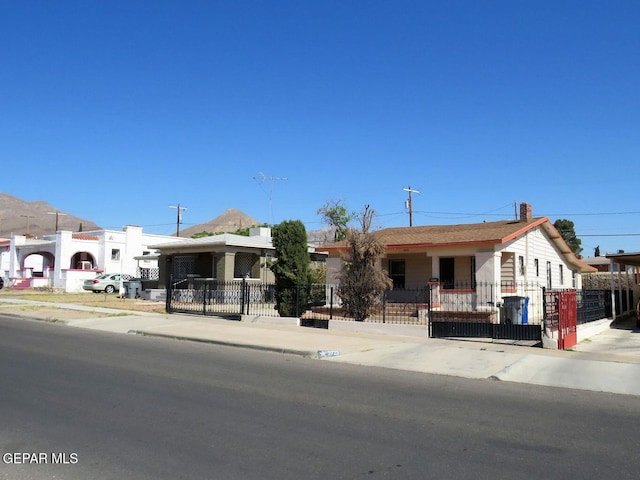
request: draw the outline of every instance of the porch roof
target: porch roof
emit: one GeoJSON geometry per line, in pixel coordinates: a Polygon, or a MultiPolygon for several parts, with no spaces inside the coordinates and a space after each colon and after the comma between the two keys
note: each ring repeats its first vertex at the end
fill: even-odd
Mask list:
{"type": "MultiPolygon", "coordinates": [[[[543,229],[551,241],[569,263],[575,266],[580,272],[591,272],[597,270],[576,257],[552,223],[545,217],[526,220],[518,220],[487,222],[468,224],[401,227],[393,227],[372,232],[384,244],[386,253],[391,253],[395,251],[422,250],[433,248],[468,246],[478,247],[485,246],[501,245],[518,238],[526,233],[539,227],[543,229]]],[[[346,240],[316,248],[320,251],[324,251],[330,254],[344,252],[347,248],[346,240]]]]}
{"type": "Polygon", "coordinates": [[[612,262],[622,265],[635,266],[640,266],[640,252],[633,253],[609,254],[605,257],[612,262]]]}
{"type": "Polygon", "coordinates": [[[268,249],[273,249],[270,237],[254,236],[246,236],[226,233],[224,234],[198,238],[185,238],[176,241],[153,245],[149,245],[149,248],[156,249],[165,254],[179,253],[186,250],[193,252],[198,251],[202,252],[211,251],[216,248],[225,247],[238,247],[268,249]]]}

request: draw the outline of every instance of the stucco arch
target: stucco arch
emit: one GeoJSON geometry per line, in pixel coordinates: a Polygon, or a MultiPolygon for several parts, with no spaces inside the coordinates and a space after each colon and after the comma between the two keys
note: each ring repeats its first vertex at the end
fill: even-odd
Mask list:
{"type": "Polygon", "coordinates": [[[97,268],[97,263],[95,257],[90,253],[85,251],[77,252],[71,256],[69,268],[72,269],[88,270],[92,270],[97,268]]]}
{"type": "Polygon", "coordinates": [[[44,276],[44,272],[48,270],[53,270],[55,266],[55,256],[51,252],[45,251],[33,251],[31,252],[25,252],[25,255],[21,256],[20,261],[20,267],[22,271],[31,270],[31,274],[34,276],[40,277],[44,276]]]}

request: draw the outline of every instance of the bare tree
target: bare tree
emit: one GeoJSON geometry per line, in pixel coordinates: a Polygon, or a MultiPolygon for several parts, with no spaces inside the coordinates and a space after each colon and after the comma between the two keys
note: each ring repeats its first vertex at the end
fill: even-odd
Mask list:
{"type": "Polygon", "coordinates": [[[366,205],[364,211],[359,215],[360,229],[348,228],[346,232],[346,241],[349,249],[343,258],[342,270],[338,276],[340,283],[337,293],[341,300],[345,312],[357,321],[363,321],[369,316],[380,301],[382,293],[392,285],[391,278],[379,267],[378,262],[384,251],[384,246],[370,230],[375,211],[366,205]]]}

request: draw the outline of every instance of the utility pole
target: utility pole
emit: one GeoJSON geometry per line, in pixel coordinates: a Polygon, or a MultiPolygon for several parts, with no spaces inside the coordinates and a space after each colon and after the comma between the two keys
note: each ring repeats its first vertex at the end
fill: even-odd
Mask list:
{"type": "Polygon", "coordinates": [[[185,207],[181,207],[179,203],[178,202],[177,206],[170,205],[169,208],[175,208],[177,211],[176,232],[176,237],[180,237],[180,225],[182,222],[182,211],[187,210],[187,208],[185,207]]]}
{"type": "Polygon", "coordinates": [[[272,219],[272,201],[273,181],[286,181],[288,178],[284,177],[267,176],[260,172],[260,177],[253,177],[257,182],[261,183],[267,180],[271,181],[270,182],[269,199],[269,212],[268,225],[271,225],[272,219]]]}
{"type": "Polygon", "coordinates": [[[29,219],[31,218],[35,218],[35,216],[31,215],[22,215],[20,216],[26,218],[26,232],[25,236],[27,237],[31,236],[29,234],[29,219]]]}
{"type": "Polygon", "coordinates": [[[417,190],[412,189],[410,185],[408,188],[404,188],[403,190],[408,192],[409,194],[408,200],[406,203],[406,207],[409,211],[409,224],[410,228],[413,224],[412,219],[413,208],[412,210],[412,193],[415,193],[420,194],[421,192],[417,190]]]}
{"type": "Polygon", "coordinates": [[[59,228],[59,216],[63,215],[61,216],[68,215],[65,213],[61,213],[58,211],[54,212],[47,212],[47,214],[53,215],[57,216],[55,218],[55,232],[57,232],[59,228]]]}

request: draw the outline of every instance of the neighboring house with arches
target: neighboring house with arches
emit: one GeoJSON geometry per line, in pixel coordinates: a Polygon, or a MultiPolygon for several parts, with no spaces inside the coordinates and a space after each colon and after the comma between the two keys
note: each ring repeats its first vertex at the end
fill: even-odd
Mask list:
{"type": "MultiPolygon", "coordinates": [[[[7,276],[13,288],[49,287],[70,292],[82,291],[83,280],[94,278],[99,273],[120,273],[138,276],[141,257],[154,258],[155,251],[147,246],[154,243],[181,240],[171,236],[144,234],[140,226],[125,226],[122,231],[110,230],[98,230],[78,233],[63,231],[37,239],[19,235],[13,235],[9,243],[9,267],[7,276]]],[[[147,269],[157,265],[157,259],[153,266],[151,261],[144,261],[147,269]]]]}
{"type": "Polygon", "coordinates": [[[9,265],[10,239],[0,238],[0,278],[4,279],[8,278],[9,269],[9,265]]]}

